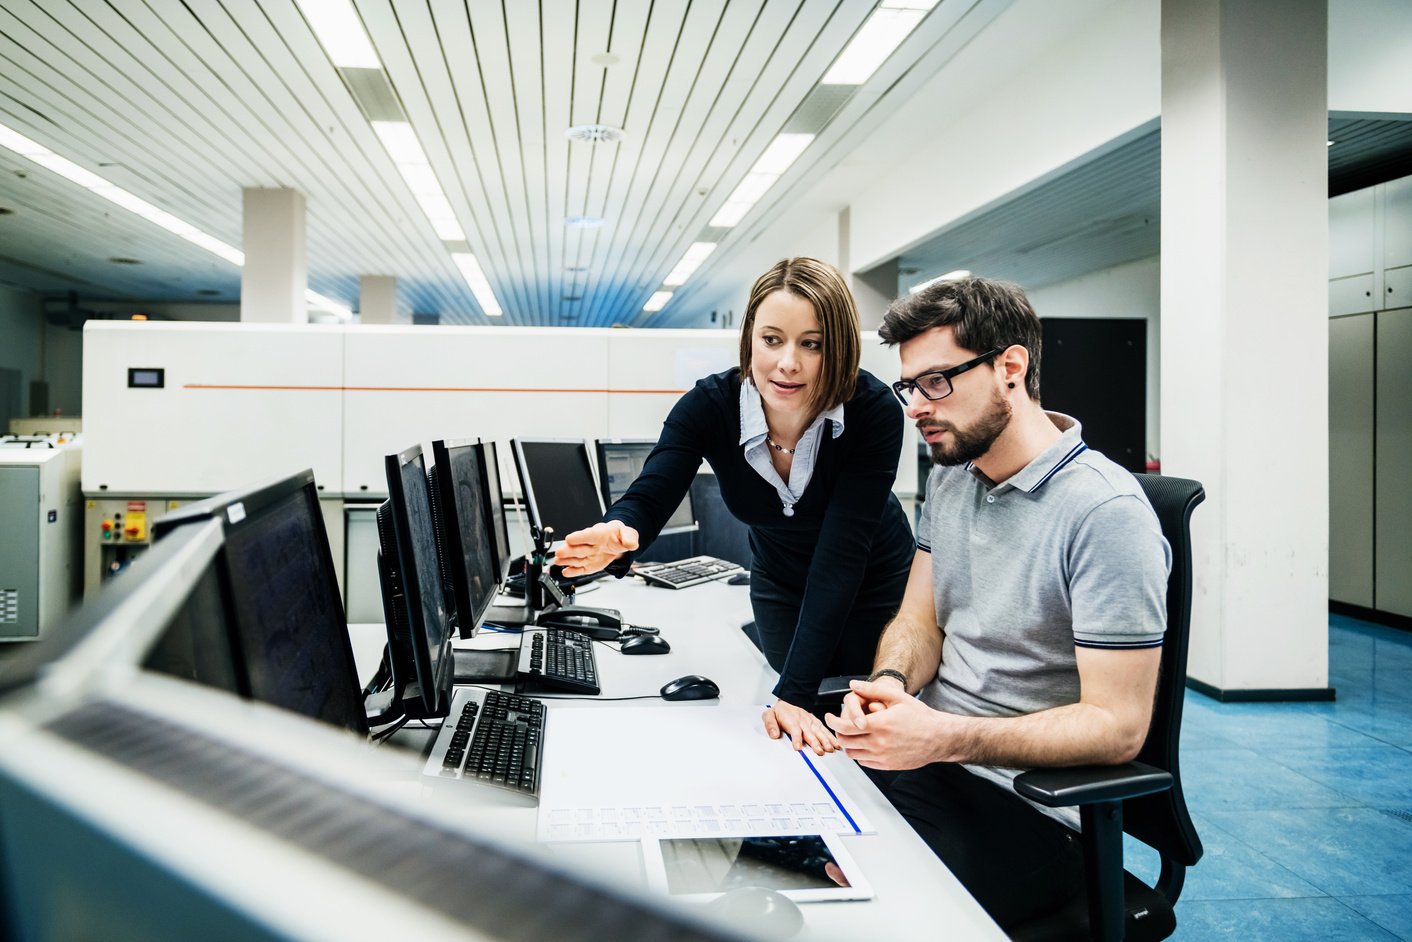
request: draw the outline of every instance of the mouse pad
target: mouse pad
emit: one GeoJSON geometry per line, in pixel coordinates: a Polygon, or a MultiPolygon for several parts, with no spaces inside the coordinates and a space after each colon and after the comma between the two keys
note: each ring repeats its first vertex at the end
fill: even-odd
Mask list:
{"type": "Polygon", "coordinates": [[[663,838],[737,834],[782,835],[809,833],[875,834],[855,802],[835,780],[827,767],[833,761],[848,761],[840,752],[828,757],[796,753],[787,742],[768,738],[760,724],[761,707],[716,705],[705,708],[628,707],[611,709],[573,708],[551,710],[546,722],[538,821],[539,842],[635,840],[648,836],[663,838]]]}

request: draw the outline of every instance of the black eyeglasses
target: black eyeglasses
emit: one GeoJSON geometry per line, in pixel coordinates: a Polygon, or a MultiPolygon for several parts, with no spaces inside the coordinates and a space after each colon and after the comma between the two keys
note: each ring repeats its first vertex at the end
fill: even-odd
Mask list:
{"type": "Polygon", "coordinates": [[[903,380],[892,384],[892,389],[905,408],[910,404],[911,393],[914,389],[922,394],[924,398],[935,401],[945,398],[953,392],[952,379],[957,376],[985,363],[1002,352],[1005,348],[998,347],[954,367],[922,373],[910,381],[903,380]]]}

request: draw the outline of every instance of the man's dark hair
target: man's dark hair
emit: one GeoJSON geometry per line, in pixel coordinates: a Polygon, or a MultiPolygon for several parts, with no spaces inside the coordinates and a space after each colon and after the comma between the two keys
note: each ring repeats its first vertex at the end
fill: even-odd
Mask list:
{"type": "Polygon", "coordinates": [[[879,329],[879,337],[890,346],[903,343],[933,328],[951,325],[958,346],[977,354],[1018,344],[1027,350],[1030,360],[1025,379],[1027,395],[1037,403],[1040,399],[1040,366],[1042,331],[1040,322],[1022,289],[1016,284],[992,279],[969,277],[964,279],[937,281],[912,294],[896,299],[889,307],[879,329]]]}

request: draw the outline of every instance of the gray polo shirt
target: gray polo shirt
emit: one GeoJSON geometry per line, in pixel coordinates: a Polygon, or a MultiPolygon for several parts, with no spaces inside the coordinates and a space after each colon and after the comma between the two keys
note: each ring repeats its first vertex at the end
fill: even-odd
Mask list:
{"type": "MultiPolygon", "coordinates": [[[[1069,416],[1046,413],[1063,434],[1058,441],[1011,478],[996,485],[971,465],[933,468],[927,483],[926,501],[917,532],[918,549],[931,554],[937,622],[944,634],[941,664],[936,678],[921,691],[922,701],[939,710],[970,716],[1013,716],[1078,702],[1080,691],[1074,648],[1138,649],[1160,646],[1165,628],[1170,551],[1149,503],[1133,475],[1084,444],[1080,424],[1069,416]]],[[[972,769],[995,780],[1009,781],[1015,770],[972,769]]],[[[1076,822],[1077,814],[1055,816],[1076,822]]]]}

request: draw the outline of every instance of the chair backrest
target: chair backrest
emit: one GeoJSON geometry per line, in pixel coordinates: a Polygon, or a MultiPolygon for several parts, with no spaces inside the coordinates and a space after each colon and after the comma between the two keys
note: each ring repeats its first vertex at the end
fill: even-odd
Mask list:
{"type": "Polygon", "coordinates": [[[1168,621],[1163,646],[1161,667],[1152,723],[1138,760],[1171,773],[1174,787],[1167,791],[1124,802],[1124,829],[1178,864],[1193,866],[1202,856],[1202,846],[1186,807],[1179,768],[1179,744],[1189,642],[1192,587],[1190,520],[1193,510],[1206,497],[1200,482],[1181,478],[1139,473],[1135,475],[1157,514],[1162,531],[1171,548],[1172,560],[1167,596],[1168,621]]]}
{"type": "Polygon", "coordinates": [[[749,528],[732,514],[722,498],[716,476],[708,473],[698,473],[691,486],[691,497],[700,528],[696,535],[697,553],[716,557],[750,568],[753,560],[749,539],[749,528]]]}

